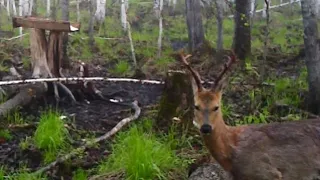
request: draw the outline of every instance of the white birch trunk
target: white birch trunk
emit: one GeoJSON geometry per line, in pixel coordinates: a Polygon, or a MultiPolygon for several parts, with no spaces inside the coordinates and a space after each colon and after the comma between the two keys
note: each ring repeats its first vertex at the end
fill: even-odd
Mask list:
{"type": "Polygon", "coordinates": [[[33,4],[34,6],[34,0],[30,0],[29,6],[29,10],[28,15],[31,16],[32,14],[33,4]]]}
{"type": "Polygon", "coordinates": [[[7,5],[6,3],[7,14],[9,18],[10,16],[10,6],[11,2],[10,1],[12,0],[8,0],[6,1],[7,5]]]}
{"type": "MultiPolygon", "coordinates": [[[[264,1],[264,10],[262,12],[262,17],[265,18],[266,18],[267,14],[266,16],[266,4],[264,1]]],[[[267,0],[269,4],[269,10],[271,5],[271,0],[267,0]]],[[[271,14],[270,11],[269,14],[271,14]]]]}
{"type": "MultiPolygon", "coordinates": [[[[24,0],[19,0],[19,16],[23,16],[23,6],[24,0]]],[[[19,27],[19,34],[22,35],[22,27],[19,27]]]]}
{"type": "Polygon", "coordinates": [[[0,3],[1,6],[5,6],[5,4],[4,0],[1,0],[0,3]]]}
{"type": "Polygon", "coordinates": [[[255,8],[256,0],[251,0],[251,13],[250,11],[251,17],[253,17],[255,10],[255,8]]]}
{"type": "Polygon", "coordinates": [[[95,15],[95,19],[100,23],[102,23],[104,20],[106,11],[105,6],[106,8],[106,0],[97,0],[97,3],[95,15]]]}
{"type": "Polygon", "coordinates": [[[16,5],[14,0],[11,0],[11,4],[13,9],[12,8],[13,14],[15,17],[17,14],[16,5]]]}
{"type": "Polygon", "coordinates": [[[48,0],[45,2],[47,3],[46,6],[46,14],[47,18],[49,18],[51,14],[51,2],[52,1],[48,0]]]}
{"type": "Polygon", "coordinates": [[[22,15],[24,16],[29,14],[29,10],[30,6],[29,0],[22,0],[22,5],[21,3],[22,7],[22,15]]]}
{"type": "Polygon", "coordinates": [[[173,0],[172,3],[173,7],[173,11],[175,11],[177,2],[177,0],[173,0]]]}
{"type": "Polygon", "coordinates": [[[121,20],[122,26],[125,32],[127,29],[127,20],[126,9],[125,5],[126,7],[125,2],[127,0],[121,0],[121,20]]]}

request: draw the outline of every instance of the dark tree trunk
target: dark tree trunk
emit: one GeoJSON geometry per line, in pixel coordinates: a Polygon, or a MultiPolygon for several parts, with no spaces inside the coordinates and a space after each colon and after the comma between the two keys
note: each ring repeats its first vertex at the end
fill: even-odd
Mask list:
{"type": "Polygon", "coordinates": [[[31,14],[33,16],[37,16],[37,0],[33,0],[33,4],[31,14]]]}
{"type": "Polygon", "coordinates": [[[305,56],[308,75],[309,91],[309,107],[312,112],[316,114],[320,114],[320,57],[319,44],[317,43],[318,35],[317,21],[316,12],[316,0],[301,0],[301,6],[303,19],[304,31],[304,42],[305,50],[306,58],[305,56]]]}
{"type": "MultiPolygon", "coordinates": [[[[63,68],[69,68],[70,66],[70,64],[69,59],[67,54],[68,38],[68,33],[64,32],[63,31],[61,36],[62,40],[62,57],[62,61],[63,63],[61,64],[63,68]]],[[[67,21],[69,21],[69,0],[61,0],[62,18],[62,20],[67,21]]]]}
{"type": "Polygon", "coordinates": [[[235,33],[233,43],[233,50],[234,48],[236,54],[240,60],[244,60],[242,61],[244,65],[244,62],[245,58],[249,56],[251,52],[251,38],[250,17],[250,10],[251,8],[250,4],[250,0],[236,0],[236,9],[234,17],[235,23],[235,33]]]}
{"type": "Polygon", "coordinates": [[[193,51],[200,47],[204,42],[205,39],[204,34],[203,26],[202,21],[201,10],[200,1],[198,0],[187,0],[185,1],[186,5],[186,18],[188,30],[189,46],[190,51],[193,51]]]}
{"type": "Polygon", "coordinates": [[[166,77],[164,91],[161,98],[160,103],[159,111],[156,120],[156,124],[159,129],[166,127],[170,127],[174,121],[173,118],[176,117],[181,119],[181,123],[180,130],[184,129],[188,129],[193,126],[192,119],[193,121],[193,102],[192,93],[193,95],[192,89],[191,82],[188,74],[176,72],[169,72],[166,77]]]}

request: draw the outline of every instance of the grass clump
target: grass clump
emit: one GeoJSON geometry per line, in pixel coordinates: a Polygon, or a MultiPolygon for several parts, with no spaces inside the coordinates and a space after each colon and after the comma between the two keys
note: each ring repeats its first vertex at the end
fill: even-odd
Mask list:
{"type": "Polygon", "coordinates": [[[50,162],[50,161],[55,159],[57,154],[60,149],[66,147],[67,143],[68,132],[66,128],[64,127],[64,123],[62,119],[60,119],[60,115],[57,111],[49,110],[42,113],[39,124],[34,134],[33,139],[34,143],[37,148],[45,150],[45,152],[44,156],[45,162],[50,162]]]}
{"type": "Polygon", "coordinates": [[[121,60],[114,66],[116,67],[112,70],[109,70],[114,74],[122,76],[126,75],[130,72],[131,68],[128,62],[123,60],[121,60]]]}
{"type": "Polygon", "coordinates": [[[87,180],[88,178],[88,176],[86,172],[82,169],[77,169],[74,173],[72,179],[73,180],[87,180]]]}
{"type": "Polygon", "coordinates": [[[168,171],[171,171],[179,165],[180,168],[181,164],[180,158],[176,156],[171,146],[172,144],[167,141],[167,142],[156,136],[151,132],[146,132],[141,126],[133,125],[127,132],[123,132],[119,133],[115,139],[115,143],[112,148],[113,153],[108,157],[107,161],[102,163],[99,167],[99,173],[106,173],[125,172],[126,176],[126,179],[132,180],[141,179],[167,179],[169,175],[168,171]]]}

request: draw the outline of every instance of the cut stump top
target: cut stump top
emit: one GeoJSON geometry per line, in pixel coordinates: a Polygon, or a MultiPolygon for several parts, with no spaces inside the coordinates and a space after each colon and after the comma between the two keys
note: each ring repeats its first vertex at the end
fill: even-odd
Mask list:
{"type": "Polygon", "coordinates": [[[14,17],[12,18],[13,28],[21,27],[28,28],[32,28],[48,30],[52,31],[69,32],[75,32],[80,30],[80,23],[72,23],[68,21],[62,21],[52,20],[44,18],[38,17],[14,17]]]}

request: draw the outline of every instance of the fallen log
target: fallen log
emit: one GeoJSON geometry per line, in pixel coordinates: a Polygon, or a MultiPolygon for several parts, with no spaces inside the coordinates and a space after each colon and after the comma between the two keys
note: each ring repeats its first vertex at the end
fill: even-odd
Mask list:
{"type": "Polygon", "coordinates": [[[30,103],[32,101],[30,100],[36,99],[40,97],[47,91],[47,87],[45,83],[38,83],[36,84],[30,84],[20,88],[19,92],[12,98],[1,104],[0,105],[0,116],[3,116],[10,112],[13,109],[19,106],[24,106],[30,103]]]}

